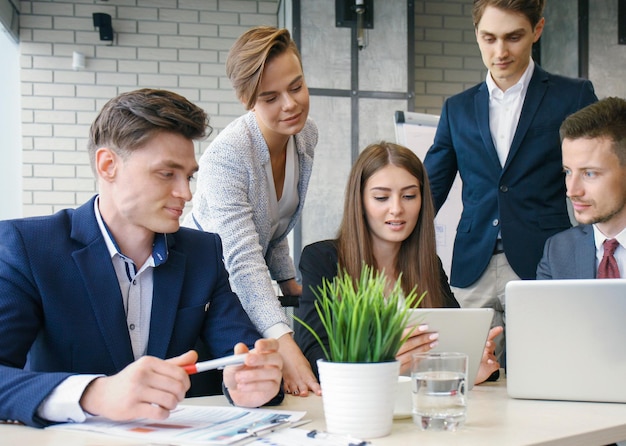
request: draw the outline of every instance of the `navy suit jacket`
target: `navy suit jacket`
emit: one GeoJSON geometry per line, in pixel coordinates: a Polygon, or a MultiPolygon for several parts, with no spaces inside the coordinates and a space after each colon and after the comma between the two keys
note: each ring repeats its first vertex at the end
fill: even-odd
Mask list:
{"type": "Polygon", "coordinates": [[[542,257],[537,268],[536,279],[596,279],[596,250],[593,229],[592,225],[579,225],[550,237],[546,242],[542,257]]]}
{"type": "MultiPolygon", "coordinates": [[[[49,423],[37,417],[36,412],[41,402],[59,383],[72,374],[115,374],[134,361],[119,284],[105,243],[94,215],[94,199],[75,210],[63,210],[51,216],[4,221],[0,222],[0,419],[17,420],[33,426],[43,426],[49,423]]],[[[241,341],[251,346],[260,337],[229,285],[228,276],[223,264],[221,243],[218,235],[182,228],[178,232],[167,235],[169,253],[167,261],[154,269],[153,278],[154,287],[150,331],[147,354],[162,358],[174,357],[192,349],[199,339],[205,340],[209,356],[215,357],[231,354],[235,344],[241,341]]]]}
{"type": "Polygon", "coordinates": [[[508,261],[517,275],[524,279],[535,278],[536,270],[546,238],[571,226],[567,211],[559,134],[559,128],[565,117],[597,100],[590,81],[552,75],[535,65],[514,137],[504,167],[500,165],[489,127],[489,93],[485,82],[448,99],[444,104],[434,142],[424,160],[430,182],[435,205],[437,212],[445,201],[458,171],[462,181],[463,210],[457,229],[453,252],[450,282],[455,287],[467,287],[481,277],[492,256],[497,236],[500,231],[508,261]]]}

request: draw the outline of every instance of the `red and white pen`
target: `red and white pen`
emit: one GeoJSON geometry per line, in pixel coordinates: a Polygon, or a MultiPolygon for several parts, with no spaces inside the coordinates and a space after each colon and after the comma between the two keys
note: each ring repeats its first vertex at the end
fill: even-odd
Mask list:
{"type": "Polygon", "coordinates": [[[182,367],[189,375],[198,373],[214,369],[221,369],[225,367],[230,365],[234,365],[243,364],[248,353],[243,353],[201,362],[184,366],[182,367]]]}

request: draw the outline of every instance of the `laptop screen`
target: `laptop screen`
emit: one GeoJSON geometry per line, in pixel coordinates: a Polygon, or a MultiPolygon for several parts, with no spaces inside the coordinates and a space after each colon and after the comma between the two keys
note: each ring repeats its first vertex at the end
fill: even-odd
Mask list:
{"type": "Polygon", "coordinates": [[[508,392],[511,397],[518,398],[607,402],[626,402],[626,386],[624,382],[626,375],[626,279],[586,279],[582,280],[556,280],[514,281],[507,284],[505,292],[506,346],[507,363],[506,370],[508,392]]]}

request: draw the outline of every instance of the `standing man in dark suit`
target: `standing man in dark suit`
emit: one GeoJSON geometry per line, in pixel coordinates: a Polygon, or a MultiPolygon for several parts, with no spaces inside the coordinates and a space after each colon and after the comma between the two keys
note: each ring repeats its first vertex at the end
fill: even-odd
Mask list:
{"type": "Polygon", "coordinates": [[[201,338],[212,357],[245,352],[254,345],[243,366],[228,366],[224,371],[223,389],[236,405],[260,406],[279,394],[282,364],[277,341],[260,337],[229,286],[218,235],[178,227],[185,203],[192,199],[189,183],[197,169],[193,141],[205,136],[208,126],[207,113],[184,98],[169,91],[145,89],[123,94],[107,102],[91,127],[88,148],[91,164],[98,182],[99,194],[77,209],[63,210],[50,216],[0,221],[0,420],[8,419],[34,426],[69,421],[80,422],[92,414],[118,420],[140,418],[165,419],[183,398],[191,383],[182,366],[195,363],[197,355],[192,346],[201,338]]]}
{"type": "MultiPolygon", "coordinates": [[[[541,37],[544,26],[543,11],[545,0],[475,0],[473,10],[476,37],[484,63],[488,69],[486,81],[448,99],[444,104],[434,142],[424,160],[430,180],[436,211],[444,204],[458,170],[462,181],[463,211],[458,225],[451,266],[451,283],[454,294],[463,307],[492,307],[496,311],[493,324],[504,326],[504,287],[509,280],[534,278],[545,240],[550,236],[571,226],[566,205],[558,130],[566,116],[597,100],[591,82],[549,74],[531,60],[532,45],[541,37]]],[[[496,342],[498,355],[504,350],[503,337],[496,342]]]]}
{"type": "Polygon", "coordinates": [[[567,194],[572,203],[575,217],[580,225],[550,237],[546,242],[543,256],[537,268],[537,279],[579,279],[619,277],[626,277],[626,100],[614,97],[609,97],[587,107],[568,117],[563,123],[560,130],[562,142],[563,165],[567,194]]]}

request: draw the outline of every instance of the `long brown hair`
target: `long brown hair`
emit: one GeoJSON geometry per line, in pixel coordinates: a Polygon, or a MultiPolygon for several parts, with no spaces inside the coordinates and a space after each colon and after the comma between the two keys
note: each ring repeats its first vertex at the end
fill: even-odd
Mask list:
{"type": "Polygon", "coordinates": [[[428,291],[421,304],[422,307],[433,308],[443,306],[443,294],[440,282],[439,260],[436,251],[434,220],[435,215],[429,183],[424,166],[417,156],[408,148],[388,142],[383,141],[367,146],[361,153],[351,170],[346,189],[343,217],[338,234],[338,253],[339,267],[353,277],[359,277],[363,262],[378,269],[373,252],[370,231],[366,220],[363,202],[363,192],[367,180],[379,170],[390,164],[405,169],[419,181],[422,202],[417,224],[408,238],[402,242],[396,263],[396,270],[402,272],[402,285],[406,295],[416,286],[418,294],[428,291]]]}

